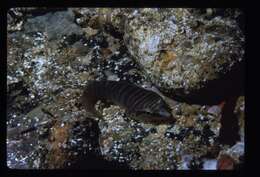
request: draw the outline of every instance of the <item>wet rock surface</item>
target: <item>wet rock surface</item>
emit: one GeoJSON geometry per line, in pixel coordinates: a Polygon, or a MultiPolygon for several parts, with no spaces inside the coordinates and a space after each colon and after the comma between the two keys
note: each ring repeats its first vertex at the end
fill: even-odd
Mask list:
{"type": "Polygon", "coordinates": [[[223,10],[215,9],[202,11],[194,9],[144,9],[90,8],[56,9],[22,9],[18,8],[10,10],[9,14],[15,14],[8,18],[7,55],[7,167],[18,169],[53,169],[60,168],[93,169],[145,169],[150,170],[195,169],[228,169],[239,168],[243,165],[244,121],[245,98],[241,95],[236,102],[234,114],[239,119],[239,142],[235,145],[223,145],[218,142],[222,105],[197,105],[186,102],[177,102],[166,97],[165,98],[177,120],[175,124],[156,125],[133,120],[124,109],[107,102],[98,102],[96,108],[103,116],[102,120],[89,118],[79,101],[85,85],[91,80],[124,80],[142,87],[151,89],[158,88],[162,91],[166,91],[170,95],[171,91],[181,89],[185,96],[192,90],[200,90],[205,80],[218,79],[221,73],[225,79],[225,74],[231,72],[236,64],[243,61],[243,35],[236,21],[240,16],[240,10],[223,10]],[[195,28],[193,22],[198,22],[195,28]],[[18,133],[26,131],[22,135],[18,133]]]}

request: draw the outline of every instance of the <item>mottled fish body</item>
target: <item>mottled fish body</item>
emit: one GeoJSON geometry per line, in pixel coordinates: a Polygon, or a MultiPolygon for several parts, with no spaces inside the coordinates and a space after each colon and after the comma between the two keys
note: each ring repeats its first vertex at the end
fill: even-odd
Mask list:
{"type": "Polygon", "coordinates": [[[129,83],[125,81],[89,81],[89,82],[84,91],[81,101],[87,111],[91,113],[100,117],[99,113],[95,109],[95,105],[98,100],[109,100],[116,104],[121,106],[125,108],[130,115],[135,119],[142,121],[154,123],[172,123],[176,120],[172,117],[170,108],[168,106],[164,101],[158,94],[154,92],[129,83]]]}

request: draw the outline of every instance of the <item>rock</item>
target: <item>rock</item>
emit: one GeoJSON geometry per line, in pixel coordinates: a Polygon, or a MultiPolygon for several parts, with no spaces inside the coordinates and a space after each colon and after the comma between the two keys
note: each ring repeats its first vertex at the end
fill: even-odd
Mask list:
{"type": "Polygon", "coordinates": [[[132,142],[132,133],[134,130],[122,116],[123,116],[124,112],[117,106],[116,107],[108,109],[104,109],[103,115],[104,115],[105,122],[100,122],[99,124],[100,130],[101,128],[100,141],[99,139],[102,154],[106,159],[111,160],[117,160],[117,161],[122,163],[126,162],[128,163],[133,160],[132,159],[136,157],[136,150],[137,146],[132,142]]]}
{"type": "Polygon", "coordinates": [[[21,20],[20,20],[23,15],[23,14],[16,9],[14,8],[13,8],[9,10],[7,14],[7,22],[8,20],[7,26],[7,30],[10,31],[20,31],[22,29],[22,25],[25,23],[21,20]]]}
{"type": "Polygon", "coordinates": [[[48,124],[46,124],[42,127],[39,127],[35,129],[33,129],[27,133],[22,135],[18,134],[22,131],[27,129],[30,127],[36,126],[42,123],[50,121],[49,119],[48,121],[48,116],[41,111],[41,110],[44,106],[45,105],[40,105],[42,106],[37,107],[31,111],[25,116],[13,117],[13,121],[17,122],[16,127],[12,128],[16,132],[10,132],[11,129],[10,129],[8,125],[7,140],[7,164],[9,168],[23,169],[40,168],[39,163],[35,163],[42,159],[38,156],[37,151],[39,146],[39,142],[38,139],[41,133],[42,133],[46,130],[44,130],[48,124]]]}
{"type": "Polygon", "coordinates": [[[244,142],[239,142],[232,146],[232,147],[225,150],[223,150],[219,153],[217,165],[217,168],[223,170],[232,170],[238,167],[240,166],[238,165],[244,164],[244,159],[243,161],[244,153],[244,142]]]}
{"type": "Polygon", "coordinates": [[[230,156],[226,155],[221,155],[219,158],[219,159],[217,163],[217,169],[220,170],[233,170],[234,168],[235,161],[234,163],[234,161],[230,156]]]}
{"type": "Polygon", "coordinates": [[[71,8],[71,9],[74,13],[76,17],[76,21],[79,26],[84,27],[88,26],[88,23],[92,16],[93,16],[97,14],[97,9],[95,8],[71,8]]]}
{"type": "MultiPolygon", "coordinates": [[[[166,169],[182,169],[182,154],[196,154],[198,160],[195,159],[189,163],[187,168],[203,168],[202,162],[199,157],[206,156],[206,157],[215,158],[218,154],[213,147],[217,135],[219,130],[219,126],[218,119],[214,118],[211,114],[206,115],[208,107],[203,109],[199,106],[187,106],[181,105],[181,109],[187,111],[179,112],[180,116],[174,125],[159,125],[145,124],[141,122],[136,122],[126,115],[125,115],[123,110],[117,106],[103,107],[99,104],[98,108],[103,114],[104,119],[98,123],[101,131],[100,136],[100,140],[101,151],[104,157],[109,160],[115,159],[116,161],[127,163],[131,169],[166,169]],[[205,113],[205,117],[202,121],[196,115],[205,113]]],[[[215,116],[220,116],[219,114],[215,116]]]]}
{"type": "Polygon", "coordinates": [[[221,107],[216,105],[215,106],[211,106],[208,110],[208,113],[215,115],[219,115],[221,112],[221,107]]]}
{"type": "Polygon", "coordinates": [[[188,166],[189,169],[194,170],[198,170],[203,168],[203,162],[201,161],[202,160],[196,157],[193,157],[188,166]]]}
{"type": "Polygon", "coordinates": [[[203,170],[216,170],[217,162],[216,160],[205,160],[203,164],[203,170]]]}
{"type": "Polygon", "coordinates": [[[87,36],[92,36],[96,34],[97,34],[98,30],[90,28],[91,27],[88,27],[83,29],[87,36]]]}
{"type": "Polygon", "coordinates": [[[28,18],[25,24],[24,25],[24,29],[27,33],[34,32],[45,32],[49,41],[62,38],[64,36],[69,36],[73,34],[79,35],[83,35],[83,30],[78,26],[74,23],[74,17],[75,19],[73,12],[70,10],[66,11],[64,11],[52,13],[49,13],[45,15],[32,18],[28,18]]]}
{"type": "Polygon", "coordinates": [[[47,168],[53,169],[57,168],[61,168],[65,166],[65,163],[68,158],[66,153],[64,149],[66,148],[66,142],[68,141],[69,131],[71,125],[63,123],[56,123],[52,128],[51,132],[50,133],[50,138],[49,136],[50,142],[48,148],[48,152],[46,155],[45,163],[48,164],[47,168]]]}

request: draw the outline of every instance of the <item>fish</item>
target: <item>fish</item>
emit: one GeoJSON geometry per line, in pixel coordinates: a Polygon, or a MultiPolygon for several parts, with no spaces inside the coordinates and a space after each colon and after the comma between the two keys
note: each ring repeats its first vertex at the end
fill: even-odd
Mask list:
{"type": "Polygon", "coordinates": [[[153,91],[145,89],[134,84],[130,83],[126,81],[100,81],[90,80],[84,90],[83,94],[80,101],[88,113],[91,113],[91,115],[102,119],[102,115],[95,109],[95,105],[98,100],[105,101],[109,101],[126,109],[126,113],[132,118],[136,120],[156,124],[173,123],[177,120],[172,116],[170,107],[167,104],[163,99],[163,98],[153,91]]]}

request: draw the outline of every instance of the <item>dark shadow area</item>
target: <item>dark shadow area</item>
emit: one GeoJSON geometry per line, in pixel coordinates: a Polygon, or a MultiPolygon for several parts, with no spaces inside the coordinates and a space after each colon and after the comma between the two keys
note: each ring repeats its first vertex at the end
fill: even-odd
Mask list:
{"type": "Polygon", "coordinates": [[[218,138],[220,143],[225,144],[233,145],[238,141],[240,140],[239,131],[239,126],[238,117],[234,114],[234,110],[236,105],[237,99],[239,97],[231,97],[231,98],[227,100],[222,110],[221,124],[220,133],[218,138]]]}
{"type": "Polygon", "coordinates": [[[71,169],[93,169],[98,170],[96,169],[103,170],[112,170],[116,169],[125,170],[129,169],[129,168],[126,164],[120,163],[116,161],[110,161],[106,160],[101,157],[94,154],[94,153],[90,153],[86,155],[79,158],[76,162],[76,163],[66,168],[71,169]]]}
{"type": "Polygon", "coordinates": [[[210,105],[216,105],[229,98],[235,96],[240,96],[244,95],[244,91],[245,69],[245,61],[243,61],[234,66],[234,69],[228,73],[224,75],[224,74],[218,79],[208,81],[208,82],[204,83],[202,88],[197,90],[191,90],[189,94],[185,94],[184,90],[180,89],[178,90],[174,90],[174,91],[170,93],[164,93],[171,98],[176,101],[183,102],[185,102],[189,104],[210,105]]]}

